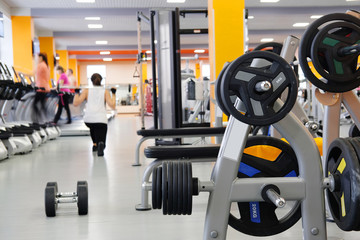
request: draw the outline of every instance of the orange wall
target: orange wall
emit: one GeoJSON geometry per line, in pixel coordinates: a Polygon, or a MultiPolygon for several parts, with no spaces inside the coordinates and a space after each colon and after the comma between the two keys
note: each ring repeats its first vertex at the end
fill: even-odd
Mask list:
{"type": "Polygon", "coordinates": [[[55,77],[54,64],[54,55],[55,51],[54,42],[54,38],[52,37],[39,37],[40,47],[40,52],[45,53],[47,54],[48,62],[50,69],[50,78],[55,80],[54,81],[58,80],[53,78],[55,77]]]}
{"type": "Polygon", "coordinates": [[[12,26],[13,51],[14,63],[14,67],[17,70],[27,74],[33,74],[34,68],[33,58],[32,51],[33,29],[33,22],[30,16],[11,16],[12,26]]]}

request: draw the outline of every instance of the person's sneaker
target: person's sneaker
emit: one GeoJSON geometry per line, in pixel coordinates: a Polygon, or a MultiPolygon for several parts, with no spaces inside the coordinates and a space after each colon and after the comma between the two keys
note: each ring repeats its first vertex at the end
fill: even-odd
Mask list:
{"type": "Polygon", "coordinates": [[[99,142],[98,145],[98,151],[97,155],[99,156],[103,156],[104,154],[104,142],[99,142]]]}
{"type": "Polygon", "coordinates": [[[95,145],[93,145],[92,150],[94,152],[96,152],[98,149],[99,148],[95,145]]]}

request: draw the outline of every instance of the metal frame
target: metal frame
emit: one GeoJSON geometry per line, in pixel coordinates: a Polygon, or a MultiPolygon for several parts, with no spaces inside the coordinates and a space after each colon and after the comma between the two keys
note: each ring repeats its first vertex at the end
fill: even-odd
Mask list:
{"type": "MultiPolygon", "coordinates": [[[[304,240],[326,240],[326,234],[323,173],[321,166],[321,158],[314,140],[303,124],[297,119],[293,113],[289,113],[284,119],[273,125],[280,134],[286,138],[295,151],[298,160],[299,168],[299,177],[295,178],[267,178],[245,179],[237,179],[237,173],[243,152],[250,130],[250,126],[240,122],[230,117],[229,124],[226,129],[220,151],[212,175],[210,183],[204,183],[205,190],[210,191],[209,201],[206,216],[203,239],[226,239],[231,202],[235,202],[255,200],[263,200],[261,197],[261,189],[264,185],[271,184],[278,186],[281,192],[281,196],[288,200],[301,200],[301,204],[303,231],[304,240]]],[[[282,104],[279,99],[275,107],[280,108],[282,104]]]]}

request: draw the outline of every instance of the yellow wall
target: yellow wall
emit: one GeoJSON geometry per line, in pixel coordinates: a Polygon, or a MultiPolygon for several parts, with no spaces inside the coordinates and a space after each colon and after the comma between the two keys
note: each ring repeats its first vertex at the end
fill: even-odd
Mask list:
{"type": "MultiPolygon", "coordinates": [[[[209,18],[208,16],[209,34],[209,56],[211,73],[210,80],[215,81],[225,62],[232,61],[244,53],[244,15],[245,5],[244,0],[227,0],[225,5],[223,0],[208,0],[208,10],[209,18]]],[[[215,116],[214,106],[211,101],[211,122],[214,122],[215,116]]],[[[211,97],[214,98],[214,86],[211,84],[211,97]]]]}
{"type": "Polygon", "coordinates": [[[14,67],[17,70],[27,74],[33,74],[34,68],[33,58],[32,51],[33,29],[33,22],[30,16],[11,16],[12,24],[12,31],[13,47],[14,67]]]}
{"type": "Polygon", "coordinates": [[[68,56],[68,51],[66,50],[56,50],[56,55],[57,53],[60,58],[58,61],[58,65],[62,66],[65,70],[65,72],[68,68],[69,63],[68,56]]]}
{"type": "Polygon", "coordinates": [[[56,82],[57,79],[54,79],[55,74],[54,73],[54,55],[55,51],[54,42],[54,38],[52,37],[39,37],[40,47],[40,52],[45,53],[47,54],[48,62],[50,69],[50,78],[52,79],[56,82]]]}

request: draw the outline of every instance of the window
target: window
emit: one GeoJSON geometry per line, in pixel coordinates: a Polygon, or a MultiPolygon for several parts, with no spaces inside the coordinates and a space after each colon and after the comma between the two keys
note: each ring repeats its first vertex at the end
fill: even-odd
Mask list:
{"type": "Polygon", "coordinates": [[[88,65],[87,68],[87,74],[88,84],[89,86],[93,86],[91,80],[91,78],[92,74],[97,73],[101,75],[103,79],[101,83],[103,85],[107,84],[106,83],[106,65],[88,65]]]}

